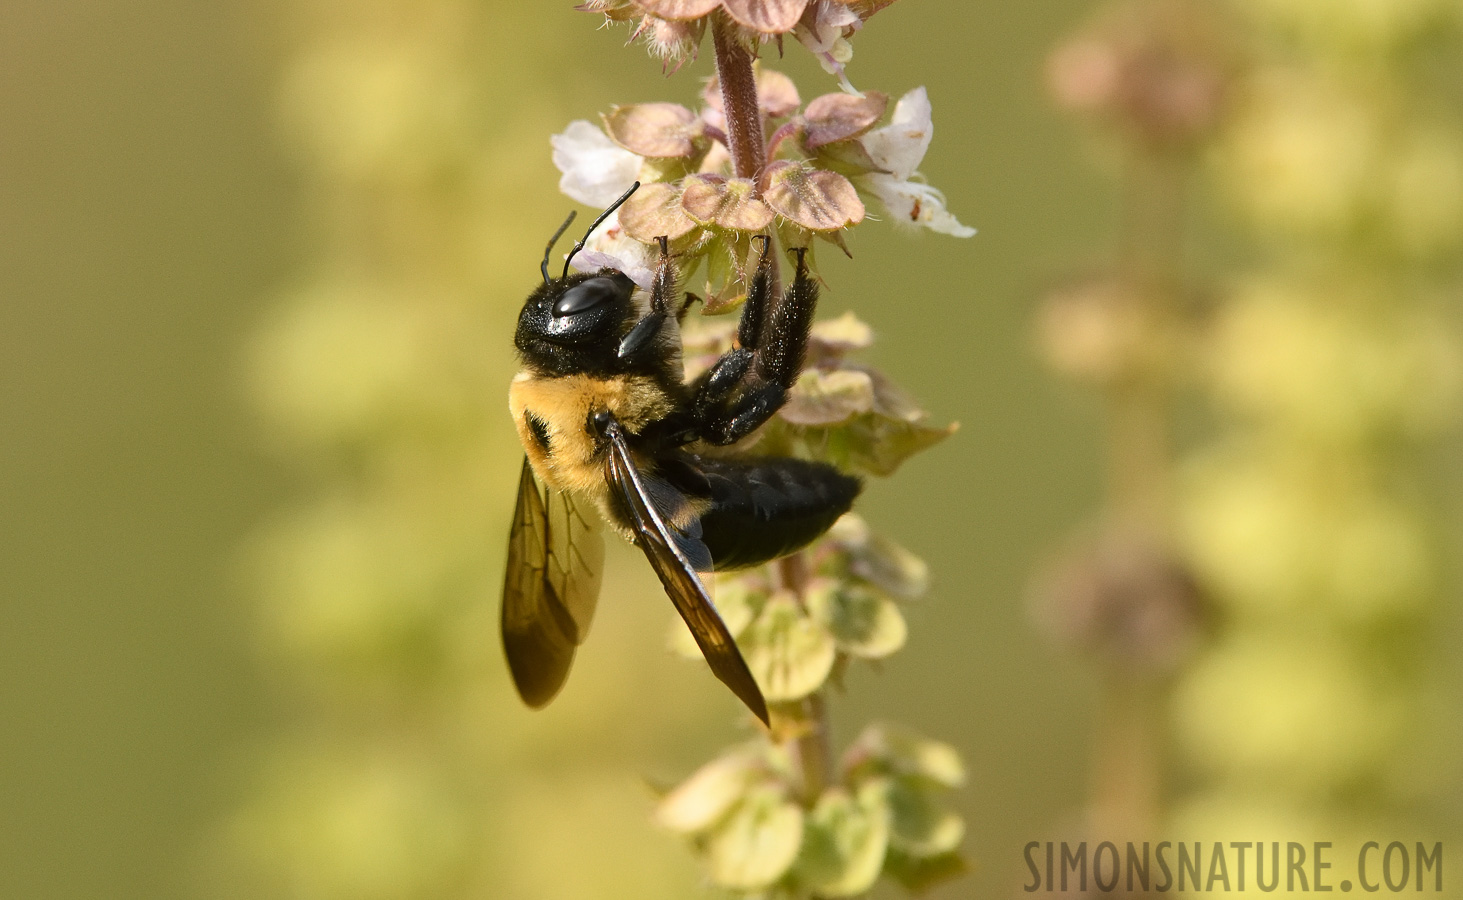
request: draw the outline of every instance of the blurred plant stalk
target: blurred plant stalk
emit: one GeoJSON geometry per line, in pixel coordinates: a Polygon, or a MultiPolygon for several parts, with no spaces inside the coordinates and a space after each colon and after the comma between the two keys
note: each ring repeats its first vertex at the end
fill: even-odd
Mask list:
{"type": "Polygon", "coordinates": [[[1181,538],[1200,578],[1211,590],[1223,627],[1178,684],[1173,721],[1192,787],[1174,806],[1173,821],[1193,835],[1292,834],[1295,840],[1362,840],[1379,830],[1456,829],[1460,822],[1436,816],[1435,791],[1457,776],[1456,758],[1439,728],[1451,718],[1437,704],[1440,565],[1437,521],[1448,500],[1428,493],[1423,461],[1458,424],[1459,372],[1458,296],[1463,284],[1463,142],[1456,96],[1463,23],[1456,3],[1427,0],[1381,4],[1237,0],[1231,5],[1248,57],[1231,116],[1210,161],[1214,182],[1247,244],[1246,264],[1228,275],[1213,313],[1202,323],[1196,379],[1213,419],[1210,435],[1187,456],[1179,497],[1181,538]]]}
{"type": "Polygon", "coordinates": [[[1033,594],[1034,613],[1059,644],[1093,656],[1099,673],[1091,796],[1081,830],[1095,840],[1149,840],[1163,822],[1167,772],[1165,714],[1174,675],[1185,662],[1202,627],[1200,595],[1175,542],[1175,417],[1185,374],[1182,357],[1190,313],[1184,256],[1190,229],[1186,211],[1189,183],[1219,120],[1227,79],[1222,44],[1205,6],[1186,0],[1130,0],[1099,5],[1089,24],[1058,47],[1048,61],[1048,84],[1058,104],[1088,122],[1117,163],[1121,210],[1111,259],[1067,280],[1044,300],[1038,318],[1040,345],[1053,370],[1096,387],[1104,397],[1107,460],[1104,505],[1095,522],[1038,579],[1033,594]]]}
{"type": "Polygon", "coordinates": [[[1148,839],[1160,829],[1215,840],[1258,834],[1325,840],[1359,839],[1378,823],[1414,821],[1420,799],[1445,778],[1428,718],[1430,636],[1437,624],[1436,501],[1425,497],[1418,459],[1458,420],[1459,350],[1456,315],[1463,233],[1463,134],[1445,82],[1456,75],[1461,22],[1454,6],[1431,0],[1390,4],[1238,0],[1221,8],[1184,0],[1129,0],[1100,6],[1090,24],[1052,54],[1048,75],[1057,100],[1090,121],[1107,158],[1119,160],[1124,208],[1115,258],[1051,292],[1038,316],[1042,347],[1054,370],[1100,387],[1106,397],[1109,455],[1105,508],[1095,526],[1037,584],[1036,614],[1063,645],[1095,654],[1102,674],[1091,808],[1082,830],[1098,840],[1148,839]],[[1207,247],[1206,256],[1234,269],[1214,274],[1216,286],[1196,291],[1186,283],[1185,244],[1196,220],[1184,207],[1198,175],[1239,215],[1247,264],[1207,247]],[[1181,415],[1200,425],[1187,445],[1174,447],[1175,422],[1181,415]]]}

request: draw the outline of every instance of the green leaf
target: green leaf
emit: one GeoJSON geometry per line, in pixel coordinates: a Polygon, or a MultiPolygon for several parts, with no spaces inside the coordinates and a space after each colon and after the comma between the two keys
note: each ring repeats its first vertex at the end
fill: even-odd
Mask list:
{"type": "Polygon", "coordinates": [[[666,158],[647,158],[641,163],[637,179],[644,185],[655,183],[669,183],[678,182],[696,172],[706,153],[699,151],[690,156],[666,158]]]}
{"type": "Polygon", "coordinates": [[[870,155],[859,140],[846,140],[823,145],[816,149],[815,158],[819,166],[849,177],[855,177],[875,172],[888,173],[870,155]]]}
{"type": "Polygon", "coordinates": [[[836,318],[817,321],[812,327],[810,335],[810,350],[821,351],[821,355],[840,356],[850,351],[866,349],[872,345],[874,337],[871,327],[849,311],[836,318]]]}
{"type": "Polygon", "coordinates": [[[787,702],[801,699],[819,689],[827,679],[836,657],[836,646],[833,638],[823,626],[809,618],[790,594],[781,591],[770,599],[739,642],[749,667],[769,702],[787,702]]]}
{"type": "Polygon", "coordinates": [[[785,421],[774,421],[763,441],[768,441],[766,453],[774,454],[780,452],[828,462],[845,471],[885,477],[893,474],[903,462],[912,456],[939,443],[958,430],[958,426],[931,427],[890,418],[874,413],[867,413],[835,426],[801,426],[785,421]]]}
{"type": "Polygon", "coordinates": [[[907,600],[917,599],[929,589],[929,570],[925,562],[897,543],[874,532],[860,516],[850,513],[839,519],[828,534],[840,551],[847,573],[865,581],[895,597],[907,600]]]}
{"type": "Polygon", "coordinates": [[[926,738],[910,729],[890,724],[879,723],[868,726],[845,753],[843,764],[846,774],[855,779],[888,775],[919,778],[946,789],[962,786],[966,778],[964,766],[955,748],[947,743],[926,738]]]}
{"type": "Polygon", "coordinates": [[[712,833],[706,845],[711,879],[720,887],[739,890],[758,890],[772,885],[787,872],[798,855],[803,835],[803,812],[799,806],[786,800],[780,788],[769,785],[753,790],[712,833]]]}
{"type": "Polygon", "coordinates": [[[869,786],[855,798],[842,788],[834,788],[824,793],[807,819],[802,848],[793,875],[819,897],[847,897],[863,893],[871,887],[882,870],[890,836],[889,814],[882,791],[869,786]]]}
{"type": "Polygon", "coordinates": [[[784,421],[803,426],[829,426],[846,422],[857,415],[870,412],[874,404],[874,390],[872,381],[865,373],[849,370],[833,370],[805,369],[799,378],[779,414],[784,421]]]}
{"type": "MultiPolygon", "coordinates": [[[[760,434],[758,453],[789,455],[826,461],[846,471],[881,476],[891,475],[906,459],[952,435],[959,426],[932,427],[924,424],[927,414],[903,390],[874,368],[844,362],[846,353],[869,346],[873,337],[867,325],[851,315],[816,323],[809,344],[809,363],[778,416],[760,434]]],[[[742,282],[732,280],[745,276],[741,262],[720,248],[721,240],[709,253],[710,269],[706,313],[719,312],[741,303],[742,282]],[[729,295],[725,301],[716,298],[717,284],[729,295]]],[[[687,328],[686,357],[688,375],[693,377],[730,346],[734,327],[728,322],[717,328],[687,328]]],[[[890,592],[896,596],[922,592],[922,586],[911,583],[890,592]]],[[[922,570],[922,563],[895,547],[889,552],[906,557],[922,570]]],[[[921,571],[918,581],[922,583],[927,576],[921,571]]]]}
{"type": "Polygon", "coordinates": [[[898,651],[907,639],[907,627],[903,616],[892,601],[871,588],[857,583],[841,583],[832,579],[817,579],[810,586],[804,597],[810,613],[829,630],[841,651],[853,656],[871,659],[884,658],[898,651]]]}
{"type": "Polygon", "coordinates": [[[942,808],[928,782],[907,776],[893,779],[888,796],[892,823],[891,844],[907,854],[917,857],[931,857],[954,851],[964,837],[964,822],[956,812],[942,808]]]}
{"type": "Polygon", "coordinates": [[[960,877],[969,871],[969,864],[957,853],[949,853],[931,857],[913,857],[892,849],[886,856],[885,872],[912,893],[920,894],[941,883],[960,877]]]}
{"type": "Polygon", "coordinates": [[[718,237],[706,246],[705,255],[707,263],[703,315],[717,315],[734,310],[744,302],[747,285],[747,266],[745,262],[751,243],[748,237],[739,233],[718,232],[718,237]]]}
{"type": "Polygon", "coordinates": [[[708,830],[721,820],[744,796],[761,769],[758,756],[744,748],[738,748],[704,765],[662,798],[653,813],[653,820],[661,827],[683,834],[695,834],[708,830]]]}

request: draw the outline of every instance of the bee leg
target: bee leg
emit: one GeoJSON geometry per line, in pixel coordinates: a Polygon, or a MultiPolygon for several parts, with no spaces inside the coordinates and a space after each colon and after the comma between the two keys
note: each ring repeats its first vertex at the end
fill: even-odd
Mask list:
{"type": "Polygon", "coordinates": [[[764,236],[761,258],[752,279],[739,325],[738,346],[721,357],[693,386],[694,410],[701,424],[701,438],[713,444],[730,444],[742,439],[764,423],[786,402],[787,395],[801,372],[818,295],[817,284],[807,269],[805,248],[794,248],[797,262],[794,280],[779,298],[771,298],[772,262],[769,252],[770,240],[764,236]]]}
{"type": "Polygon", "coordinates": [[[712,418],[726,403],[735,389],[742,384],[750,368],[753,357],[752,351],[739,347],[729,351],[721,357],[693,384],[694,411],[698,419],[706,420],[712,418]]]}
{"type": "Polygon", "coordinates": [[[753,239],[763,241],[758,265],[751,280],[739,323],[736,346],[721,357],[692,386],[695,413],[700,420],[711,420],[725,406],[735,390],[742,385],[751,367],[767,296],[770,292],[772,280],[772,259],[769,254],[770,240],[766,235],[756,235],[753,239]]]}
{"type": "Polygon", "coordinates": [[[660,249],[660,257],[652,280],[650,301],[651,311],[634,326],[621,341],[617,353],[619,359],[626,359],[655,346],[656,341],[667,318],[671,315],[684,315],[685,307],[673,312],[671,308],[671,299],[677,289],[677,273],[672,259],[668,251],[668,241],[665,235],[657,238],[660,249]]]}
{"type": "Polygon", "coordinates": [[[817,282],[808,271],[806,260],[807,248],[793,248],[797,260],[794,280],[767,312],[764,325],[759,329],[752,376],[760,381],[777,384],[790,391],[801,373],[819,293],[817,282]]]}

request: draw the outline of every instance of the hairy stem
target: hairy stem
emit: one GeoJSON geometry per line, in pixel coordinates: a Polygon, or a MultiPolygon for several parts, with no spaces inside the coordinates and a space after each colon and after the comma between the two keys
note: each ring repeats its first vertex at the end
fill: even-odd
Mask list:
{"type": "Polygon", "coordinates": [[[737,40],[732,23],[720,11],[711,19],[716,66],[727,126],[728,148],[732,157],[735,174],[741,178],[756,180],[766,163],[765,138],[755,79],[752,53],[737,40]]]}
{"type": "MultiPolygon", "coordinates": [[[[766,142],[751,52],[736,39],[735,27],[725,15],[719,11],[711,18],[715,59],[727,128],[724,140],[732,158],[734,172],[739,177],[751,180],[753,184],[753,196],[760,196],[761,190],[757,180],[766,164],[766,142]]],[[[781,291],[780,270],[774,253],[772,276],[772,293],[776,296],[781,291]]],[[[768,229],[769,240],[776,240],[775,231],[768,229]]]]}

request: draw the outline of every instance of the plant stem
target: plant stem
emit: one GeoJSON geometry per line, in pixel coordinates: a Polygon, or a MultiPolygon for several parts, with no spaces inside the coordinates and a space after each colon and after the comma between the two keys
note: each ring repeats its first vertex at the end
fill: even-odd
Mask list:
{"type": "MultiPolygon", "coordinates": [[[[763,122],[758,100],[752,55],[736,38],[732,24],[719,10],[711,19],[716,68],[727,126],[728,148],[732,157],[735,175],[755,181],[766,164],[763,122]]],[[[761,192],[754,188],[754,194],[761,192]]]]}
{"type": "MultiPolygon", "coordinates": [[[[1180,159],[1135,148],[1131,152],[1124,184],[1125,204],[1118,263],[1130,286],[1138,293],[1141,317],[1148,328],[1166,332],[1178,314],[1177,305],[1181,291],[1184,212],[1184,170],[1180,159]]],[[[1136,377],[1116,385],[1110,396],[1110,458],[1109,499],[1119,518],[1163,536],[1167,535],[1172,448],[1170,444],[1172,376],[1166,359],[1155,365],[1144,365],[1136,377]]]]}
{"type": "MultiPolygon", "coordinates": [[[[1146,838],[1157,825],[1164,780],[1160,711],[1166,703],[1168,686],[1162,678],[1144,674],[1110,673],[1105,682],[1096,738],[1092,823],[1097,833],[1146,838]]],[[[1137,376],[1114,386],[1109,396],[1109,445],[1108,504],[1113,517],[1125,527],[1135,527],[1165,542],[1171,534],[1171,443],[1173,376],[1165,360],[1153,367],[1145,365],[1137,376]]],[[[1126,204],[1118,263],[1139,297],[1142,317],[1149,328],[1168,329],[1176,316],[1182,278],[1184,171],[1181,160],[1134,148],[1125,177],[1126,204]]]]}
{"type": "Polygon", "coordinates": [[[1167,695],[1167,685],[1141,675],[1109,673],[1103,687],[1098,715],[1094,760],[1094,779],[1090,825],[1091,833],[1106,836],[1113,835],[1140,841],[1152,835],[1159,823],[1163,787],[1162,715],[1167,695]]]}
{"type": "MultiPolygon", "coordinates": [[[[802,700],[796,710],[789,715],[794,724],[792,737],[787,741],[787,749],[798,771],[802,797],[806,806],[811,808],[826,787],[833,768],[831,745],[831,726],[825,697],[821,690],[802,700]]],[[[783,558],[776,563],[776,575],[782,589],[792,592],[800,605],[804,605],[804,595],[810,575],[805,554],[800,552],[783,558]]]]}
{"type": "MultiPolygon", "coordinates": [[[[766,143],[751,54],[736,38],[731,23],[719,11],[711,21],[718,79],[722,95],[728,145],[736,176],[756,181],[766,163],[766,143]]],[[[804,803],[811,808],[823,791],[833,768],[830,741],[830,726],[826,701],[820,691],[801,701],[790,714],[792,735],[787,741],[787,749],[797,769],[804,803]]],[[[781,559],[776,565],[774,574],[783,588],[793,593],[801,606],[809,577],[807,560],[801,552],[781,559]]],[[[754,195],[761,191],[754,186],[754,195]]]]}
{"type": "Polygon", "coordinates": [[[833,767],[826,700],[821,690],[802,700],[800,715],[800,734],[789,742],[788,749],[798,771],[803,802],[806,807],[811,808],[821,795],[826,786],[833,767]]]}
{"type": "MultiPolygon", "coordinates": [[[[733,23],[718,10],[712,17],[712,31],[718,82],[721,90],[726,127],[725,142],[732,158],[733,168],[737,177],[752,180],[752,195],[757,198],[762,193],[757,179],[766,165],[766,142],[751,52],[738,41],[733,23]]],[[[776,297],[781,291],[780,270],[774,253],[771,294],[776,297]]],[[[767,232],[769,240],[776,240],[775,231],[770,228],[767,232]]]]}

